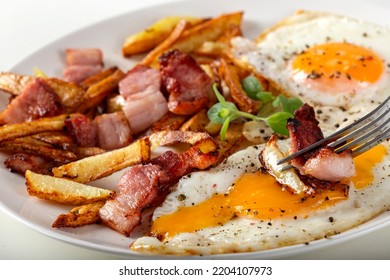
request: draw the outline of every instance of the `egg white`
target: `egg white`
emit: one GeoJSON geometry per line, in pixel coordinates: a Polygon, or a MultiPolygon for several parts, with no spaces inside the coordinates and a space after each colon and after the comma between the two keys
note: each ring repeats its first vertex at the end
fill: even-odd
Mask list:
{"type": "MultiPolygon", "coordinates": [[[[258,251],[309,242],[315,240],[329,237],[347,230],[367,221],[382,212],[390,209],[390,187],[388,183],[390,172],[390,145],[386,141],[387,154],[381,162],[373,167],[374,180],[370,185],[362,189],[355,189],[351,182],[348,199],[338,203],[334,206],[311,213],[305,219],[301,218],[296,219],[290,218],[267,220],[262,221],[255,219],[240,217],[231,220],[223,225],[209,227],[193,232],[180,233],[163,241],[153,237],[141,237],[132,244],[131,249],[143,253],[189,255],[202,255],[258,251]]],[[[258,145],[249,147],[232,155],[222,164],[208,171],[195,172],[180,180],[176,188],[167,198],[161,207],[157,208],[154,213],[153,220],[162,215],[174,212],[180,207],[193,205],[201,202],[209,198],[216,193],[227,193],[238,178],[246,172],[253,172],[260,168],[258,157],[259,152],[263,149],[264,145],[258,145]],[[187,198],[183,200],[177,198],[182,195],[187,198]]],[[[289,140],[279,140],[278,144],[284,151],[289,140]]]]}

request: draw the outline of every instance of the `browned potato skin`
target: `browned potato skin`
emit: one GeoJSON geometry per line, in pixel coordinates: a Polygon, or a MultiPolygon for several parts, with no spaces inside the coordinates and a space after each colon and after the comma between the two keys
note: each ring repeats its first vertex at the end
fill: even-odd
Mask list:
{"type": "Polygon", "coordinates": [[[0,75],[0,91],[2,90],[15,96],[19,95],[27,84],[35,78],[32,76],[22,75],[14,73],[8,72],[1,72],[0,75]]]}
{"type": "Polygon", "coordinates": [[[81,183],[85,183],[108,176],[118,171],[130,166],[148,161],[150,158],[150,146],[148,138],[144,139],[140,139],[126,147],[103,153],[93,156],[84,158],[80,160],[71,162],[61,166],[53,168],[53,176],[61,178],[67,178],[81,183]]]}
{"type": "Polygon", "coordinates": [[[101,221],[99,213],[100,208],[105,204],[105,201],[100,201],[95,203],[84,205],[71,209],[69,213],[59,215],[52,225],[53,228],[70,227],[74,228],[83,226],[91,224],[98,223],[101,221]]]}
{"type": "Polygon", "coordinates": [[[89,186],[69,180],[35,173],[29,170],[27,170],[25,174],[27,191],[29,195],[38,197],[39,198],[63,204],[70,204],[77,205],[96,202],[99,201],[104,201],[113,195],[115,192],[108,190],[89,186]]]}

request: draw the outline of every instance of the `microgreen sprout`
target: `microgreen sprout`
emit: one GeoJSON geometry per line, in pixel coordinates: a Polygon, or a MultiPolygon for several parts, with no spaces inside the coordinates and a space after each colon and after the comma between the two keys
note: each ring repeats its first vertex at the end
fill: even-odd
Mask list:
{"type": "Polygon", "coordinates": [[[241,117],[252,120],[257,121],[263,121],[275,131],[273,132],[283,135],[288,135],[288,131],[286,127],[287,119],[294,117],[291,112],[277,112],[267,117],[262,117],[254,115],[249,113],[243,112],[238,109],[234,103],[226,101],[222,94],[219,91],[216,84],[214,84],[213,89],[218,100],[218,103],[214,104],[208,111],[208,116],[211,122],[222,124],[222,127],[220,131],[221,140],[225,140],[227,130],[231,122],[241,117]]]}

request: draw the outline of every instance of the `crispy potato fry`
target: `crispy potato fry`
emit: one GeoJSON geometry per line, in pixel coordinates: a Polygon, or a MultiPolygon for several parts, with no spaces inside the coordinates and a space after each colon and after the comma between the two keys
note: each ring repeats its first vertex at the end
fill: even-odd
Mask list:
{"type": "Polygon", "coordinates": [[[53,131],[51,132],[44,132],[32,135],[33,138],[41,141],[48,144],[52,145],[53,147],[62,149],[66,150],[70,149],[73,144],[74,144],[71,136],[68,134],[64,132],[60,131],[53,131]]]}
{"type": "Polygon", "coordinates": [[[91,203],[99,201],[104,201],[113,195],[114,191],[109,190],[86,185],[66,179],[58,178],[51,176],[38,174],[31,171],[27,170],[25,174],[27,190],[29,195],[59,203],[68,204],[82,204],[91,203]]]}
{"type": "Polygon", "coordinates": [[[108,176],[116,172],[129,166],[141,163],[150,159],[150,145],[148,139],[140,139],[128,146],[123,148],[107,152],[72,162],[68,164],[53,168],[53,176],[61,178],[68,178],[81,183],[85,183],[104,177],[108,176]]]}
{"type": "Polygon", "coordinates": [[[123,78],[125,74],[118,68],[114,73],[105,78],[89,87],[83,97],[83,100],[76,110],[77,112],[84,113],[89,109],[93,108],[100,104],[109,94],[115,90],[118,86],[119,81],[123,78]]]}
{"type": "Polygon", "coordinates": [[[180,127],[180,131],[184,131],[205,132],[205,128],[206,126],[210,121],[207,115],[207,111],[204,109],[197,113],[193,116],[180,127]]]}
{"type": "Polygon", "coordinates": [[[1,72],[0,75],[0,90],[4,91],[16,96],[20,94],[25,86],[27,84],[35,78],[32,76],[24,75],[20,75],[15,73],[7,72],[1,72]]]}
{"type": "Polygon", "coordinates": [[[183,52],[190,53],[200,47],[204,42],[209,41],[214,41],[218,39],[230,25],[234,25],[239,26],[241,25],[243,13],[241,12],[234,12],[236,13],[225,14],[199,24],[189,29],[172,45],[170,49],[177,49],[183,52]]]}
{"type": "Polygon", "coordinates": [[[185,19],[181,19],[177,24],[173,31],[170,34],[165,40],[145,56],[141,62],[141,64],[145,65],[154,66],[154,65],[157,61],[159,56],[166,51],[171,48],[171,47],[180,37],[187,28],[188,27],[188,23],[185,19]]]}
{"type": "Polygon", "coordinates": [[[252,113],[257,112],[261,105],[261,101],[256,101],[250,98],[243,89],[241,85],[241,79],[240,75],[239,71],[241,71],[233,62],[225,60],[226,59],[222,59],[219,68],[220,74],[223,80],[226,84],[230,90],[230,95],[234,102],[241,111],[252,113]]]}
{"type": "Polygon", "coordinates": [[[74,83],[70,83],[56,78],[44,78],[49,85],[57,94],[61,98],[61,103],[66,113],[73,113],[82,101],[86,90],[82,87],[74,83]]]}
{"type": "Polygon", "coordinates": [[[64,114],[57,116],[53,117],[43,118],[29,122],[20,123],[16,124],[12,124],[0,126],[0,142],[13,139],[19,137],[26,136],[43,132],[52,131],[62,131],[65,125],[64,122],[66,118],[73,115],[64,114]]]}
{"type": "Polygon", "coordinates": [[[181,115],[177,115],[171,112],[169,112],[159,120],[153,124],[151,129],[152,133],[159,131],[166,130],[178,130],[183,123],[187,120],[188,116],[181,115]]]}
{"type": "Polygon", "coordinates": [[[126,38],[124,43],[122,47],[122,52],[124,56],[128,57],[132,55],[143,53],[151,50],[165,40],[174,29],[180,20],[184,19],[191,25],[195,25],[204,21],[204,19],[195,17],[181,16],[173,16],[167,17],[161,19],[143,31],[137,33],[126,38]]]}
{"type": "Polygon", "coordinates": [[[90,87],[106,78],[115,73],[118,69],[117,67],[111,67],[98,73],[82,81],[80,84],[82,87],[86,88],[90,87]]]}
{"type": "Polygon", "coordinates": [[[231,123],[225,135],[225,141],[222,141],[219,136],[216,140],[218,145],[219,156],[218,154],[218,160],[214,165],[214,166],[219,164],[220,163],[229,156],[238,150],[244,139],[244,137],[242,133],[243,125],[242,123],[231,123]]]}
{"type": "Polygon", "coordinates": [[[213,139],[208,133],[197,132],[189,131],[170,131],[164,130],[166,131],[162,131],[156,132],[150,135],[149,138],[152,150],[159,146],[166,146],[173,145],[177,143],[183,143],[193,145],[204,140],[213,139]]]}
{"type": "Polygon", "coordinates": [[[71,209],[69,213],[59,215],[52,225],[53,228],[70,227],[74,228],[86,225],[97,223],[101,221],[99,213],[100,208],[105,204],[105,201],[100,201],[98,202],[84,205],[76,207],[71,209]]]}
{"type": "Polygon", "coordinates": [[[0,150],[5,151],[11,153],[26,153],[43,156],[50,159],[62,164],[70,162],[78,159],[78,156],[71,151],[69,151],[54,147],[52,145],[30,136],[22,137],[11,140],[0,142],[0,150]]]}

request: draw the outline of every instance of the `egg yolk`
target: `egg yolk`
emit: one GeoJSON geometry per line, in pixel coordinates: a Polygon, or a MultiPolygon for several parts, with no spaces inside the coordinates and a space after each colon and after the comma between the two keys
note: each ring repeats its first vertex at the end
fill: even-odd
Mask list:
{"type": "Polygon", "coordinates": [[[383,145],[379,145],[362,154],[355,158],[354,159],[356,171],[356,175],[350,179],[353,182],[356,189],[361,189],[367,186],[374,181],[373,166],[381,162],[387,153],[386,149],[383,145]]]}
{"type": "Polygon", "coordinates": [[[225,194],[216,194],[203,202],[193,206],[179,208],[176,212],[166,215],[160,217],[153,222],[151,231],[152,235],[156,235],[162,237],[171,236],[183,232],[193,232],[197,230],[211,226],[221,225],[236,217],[247,217],[253,219],[268,220],[286,217],[305,218],[311,211],[332,205],[341,200],[346,199],[347,194],[345,187],[338,187],[332,190],[324,190],[312,196],[293,194],[286,189],[282,188],[280,184],[271,175],[258,172],[254,173],[246,173],[237,181],[229,193],[225,194]]]}
{"type": "MultiPolygon", "coordinates": [[[[256,172],[254,173],[247,173],[240,177],[232,187],[229,193],[223,194],[216,194],[204,201],[193,206],[181,207],[176,211],[170,214],[164,215],[156,219],[152,224],[151,235],[162,237],[171,237],[179,233],[188,232],[193,232],[208,227],[222,225],[232,219],[239,217],[243,217],[255,220],[266,220],[289,218],[306,218],[311,212],[329,207],[341,201],[347,199],[347,189],[340,184],[333,189],[326,189],[319,191],[313,195],[299,194],[293,194],[286,189],[282,188],[280,184],[268,173],[256,172]]],[[[356,176],[350,179],[354,184],[356,188],[364,188],[374,181],[374,177],[372,169],[374,165],[382,161],[387,152],[383,145],[379,145],[354,159],[356,170],[356,176]]]]}
{"type": "Polygon", "coordinates": [[[327,90],[331,89],[339,91],[351,90],[358,84],[362,86],[373,83],[379,80],[383,72],[384,68],[381,58],[376,55],[372,50],[359,46],[347,43],[326,43],[311,47],[296,57],[292,62],[292,73],[293,77],[296,81],[305,83],[323,90],[327,90]]]}

